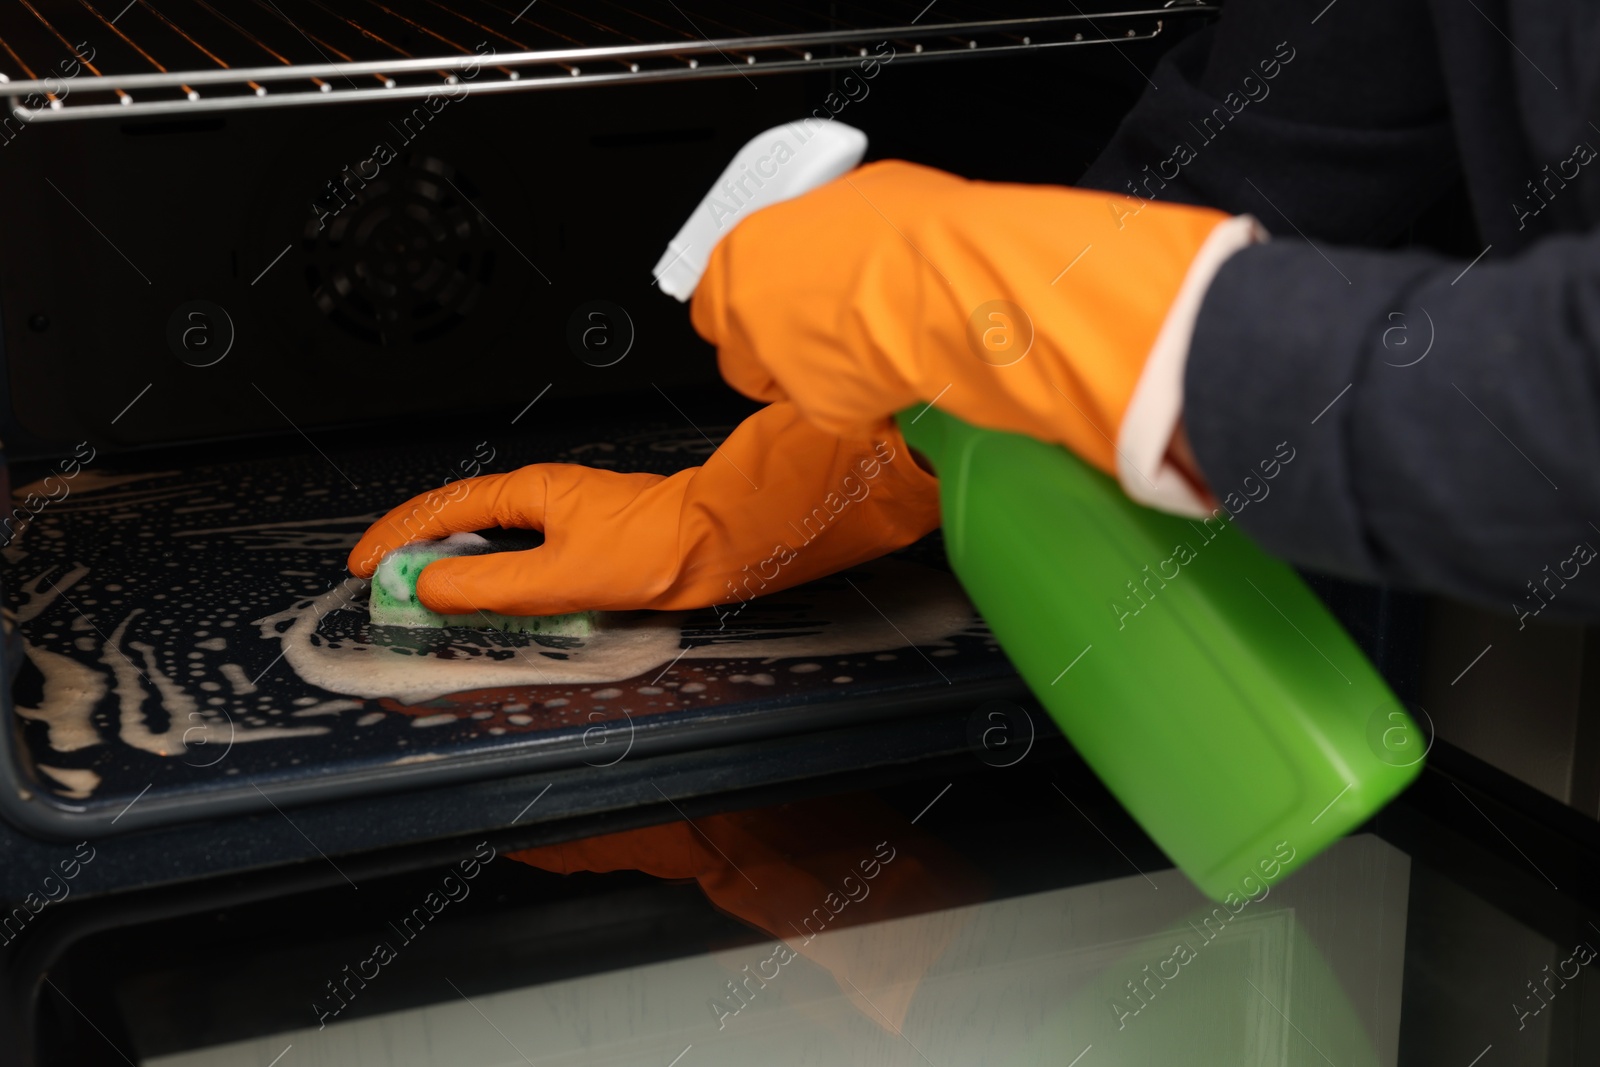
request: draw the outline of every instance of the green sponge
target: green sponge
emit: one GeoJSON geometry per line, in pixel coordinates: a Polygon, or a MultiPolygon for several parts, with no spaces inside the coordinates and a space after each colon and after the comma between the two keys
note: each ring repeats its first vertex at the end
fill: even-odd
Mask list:
{"type": "Polygon", "coordinates": [[[442,558],[475,555],[502,550],[485,537],[472,533],[458,533],[438,541],[419,542],[404,546],[388,554],[378,565],[371,584],[369,610],[372,624],[420,628],[465,627],[568,636],[587,636],[597,630],[599,613],[592,611],[546,616],[510,616],[484,611],[467,614],[440,614],[427,609],[417,598],[416,585],[422,570],[429,564],[442,558]]]}

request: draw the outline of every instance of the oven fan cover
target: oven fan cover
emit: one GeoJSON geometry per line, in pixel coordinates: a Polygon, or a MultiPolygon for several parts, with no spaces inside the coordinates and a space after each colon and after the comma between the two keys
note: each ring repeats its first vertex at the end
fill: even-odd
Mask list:
{"type": "Polygon", "coordinates": [[[448,163],[431,155],[415,153],[397,157],[378,169],[369,159],[366,169],[348,168],[339,182],[329,181],[314,200],[315,212],[308,216],[301,241],[306,289],[316,312],[343,332],[381,348],[434,342],[460,328],[483,298],[493,278],[496,264],[495,234],[472,202],[480,193],[470,178],[448,163]],[[364,174],[377,168],[370,181],[364,174]]]}

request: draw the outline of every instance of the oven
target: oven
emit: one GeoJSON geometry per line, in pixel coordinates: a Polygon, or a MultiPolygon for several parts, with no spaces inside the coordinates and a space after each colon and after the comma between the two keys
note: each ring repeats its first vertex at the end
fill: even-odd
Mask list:
{"type": "MultiPolygon", "coordinates": [[[[364,913],[337,895],[360,887],[395,909],[478,846],[543,859],[491,870],[446,952],[494,958],[456,989],[464,1002],[520,984],[597,981],[607,959],[652,965],[751,946],[749,914],[640,880],[555,889],[552,855],[577,839],[617,841],[755,811],[788,835],[795,812],[894,824],[913,862],[949,876],[948,889],[874,918],[916,924],[944,909],[1084,887],[1128,873],[1110,862],[1020,868],[1001,851],[1048,833],[1039,817],[975,802],[945,842],[917,839],[921,804],[1027,758],[1035,786],[1078,797],[1087,824],[1114,828],[1146,882],[1186,890],[1054,731],[949,573],[937,535],[854,571],[754,601],[731,626],[713,610],[633,615],[595,639],[371,627],[344,558],[360,532],[393,505],[448,480],[551,461],[666,474],[703,461],[753,405],[724,386],[682,306],[656,290],[652,270],[676,229],[751,134],[806,115],[849,122],[870,134],[872,156],[909,158],[978,178],[1070,182],[1088,166],[1166,48],[1216,14],[1209,4],[811,3],[240,0],[0,0],[0,202],[12,206],[0,232],[0,430],[10,488],[3,563],[7,645],[0,753],[0,899],[13,902],[4,931],[6,1054],[22,1062],[114,1062],[106,1048],[154,1059],[300,1027],[305,999],[331,1007],[338,980],[305,986],[364,913]],[[224,951],[259,955],[272,983],[236,974],[249,1009],[208,997],[224,951]],[[205,1026],[160,1017],[171,998],[208,1001],[205,1026]],[[294,986],[294,1014],[272,998],[294,986]]],[[[1408,702],[1448,688],[1432,677],[1479,637],[1474,616],[1401,594],[1312,580],[1408,702]]],[[[1377,915],[1405,918],[1401,852],[1371,836],[1340,852],[1377,915]]],[[[419,977],[379,987],[345,1018],[428,1005],[442,994],[419,977]]],[[[1331,972],[1400,995],[1398,962],[1351,960],[1331,972]]],[[[1592,814],[1595,780],[1576,757],[1558,800],[1592,814]]],[[[1252,952],[1284,952],[1304,934],[1263,917],[1252,952]]],[[[1460,754],[1471,789],[1527,788],[1460,754]]],[[[1469,708],[1439,730],[1490,750],[1469,708]]],[[[1362,1007],[1363,1024],[1393,1048],[1396,1021],[1362,1007]]],[[[1403,815],[1396,832],[1418,848],[1424,815],[1403,815]]],[[[1318,897],[1305,910],[1332,930],[1337,905],[1318,897]]],[[[1135,927],[1106,911],[1105,945],[1135,927]]],[[[980,920],[1028,928],[1027,909],[980,920]]],[[[853,830],[840,839],[869,856],[877,843],[853,830]]],[[[1552,721],[1580,722],[1570,699],[1552,721]]]]}

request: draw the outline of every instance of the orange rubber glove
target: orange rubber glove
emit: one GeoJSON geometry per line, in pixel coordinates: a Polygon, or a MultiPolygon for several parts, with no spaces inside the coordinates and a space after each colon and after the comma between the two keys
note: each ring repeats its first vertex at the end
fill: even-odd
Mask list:
{"type": "Polygon", "coordinates": [[[542,530],[546,541],[537,549],[440,560],[426,566],[417,583],[418,598],[431,610],[456,615],[482,610],[514,615],[550,615],[584,610],[689,609],[739,601],[825,576],[910,543],[938,526],[937,480],[916,465],[903,439],[891,426],[873,437],[842,438],[813,427],[789,402],[771,404],[743,421],[703,465],[667,477],[547,463],[462,481],[465,492],[452,502],[442,491],[420,495],[392,510],[365,533],[348,557],[351,572],[369,578],[382,556],[405,543],[498,526],[542,530]]]}
{"type": "Polygon", "coordinates": [[[718,242],[693,298],[692,317],[698,333],[717,346],[721,370],[728,383],[757,400],[791,399],[816,425],[841,435],[874,432],[890,414],[918,401],[930,402],[975,425],[1015,432],[1065,446],[1105,472],[1116,474],[1116,441],[1137,382],[1192,263],[1227,214],[1208,209],[1151,202],[1134,211],[1130,199],[1066,187],[976,182],[907,162],[872,163],[804,195],[754,212],[718,242]]]}

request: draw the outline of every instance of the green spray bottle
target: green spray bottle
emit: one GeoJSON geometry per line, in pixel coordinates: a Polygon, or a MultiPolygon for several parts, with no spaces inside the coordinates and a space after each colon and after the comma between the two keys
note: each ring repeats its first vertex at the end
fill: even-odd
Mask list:
{"type": "MultiPolygon", "coordinates": [[[[897,422],[910,445],[930,460],[939,478],[944,537],[953,570],[1021,676],[1077,751],[1147,833],[1201,890],[1218,901],[1251,896],[1290,873],[1384,806],[1421,771],[1421,732],[1359,648],[1293,569],[1256,547],[1225,518],[1191,521],[1137,505],[1109,478],[1062,448],[1023,436],[977,428],[933,406],[901,412],[897,422]]],[[[866,135],[835,120],[800,129],[794,124],[765,131],[742,148],[668,247],[653,272],[662,291],[687,301],[721,235],[743,215],[830,181],[858,165],[866,149],[866,135]],[[732,211],[717,192],[783,141],[790,151],[782,169],[732,211]]]]}
{"type": "Polygon", "coordinates": [[[1033,693],[1094,772],[1179,868],[1213,899],[1252,896],[1298,867],[1383,807],[1421,771],[1421,732],[1364,654],[1292,567],[1262,551],[1223,516],[1191,521],[1137,505],[1109,478],[1061,448],[1028,437],[977,428],[933,407],[899,413],[898,423],[909,444],[929,459],[939,477],[943,532],[952,569],[1033,693]]]}

